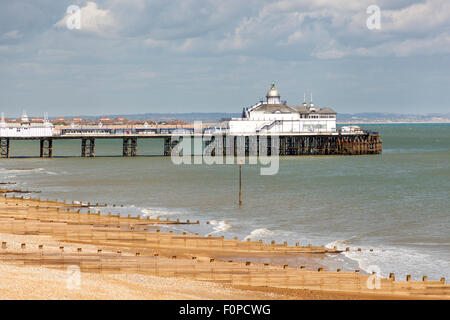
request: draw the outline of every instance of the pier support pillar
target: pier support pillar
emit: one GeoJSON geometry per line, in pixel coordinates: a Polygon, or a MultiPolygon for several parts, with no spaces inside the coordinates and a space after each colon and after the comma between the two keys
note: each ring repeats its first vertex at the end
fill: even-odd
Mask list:
{"type": "Polygon", "coordinates": [[[206,139],[205,140],[204,142],[205,146],[203,154],[204,157],[205,155],[214,157],[214,156],[223,154],[222,151],[223,151],[223,147],[222,142],[223,144],[222,136],[211,136],[210,140],[206,139]]]}
{"type": "Polygon", "coordinates": [[[166,137],[165,139],[164,137],[164,156],[169,156],[171,155],[170,144],[170,138],[166,137]]]}
{"type": "Polygon", "coordinates": [[[179,144],[178,143],[183,139],[175,140],[175,139],[172,141],[171,137],[168,137],[164,138],[164,156],[170,156],[172,155],[172,151],[175,146],[179,144]]]}
{"type": "Polygon", "coordinates": [[[225,137],[224,148],[224,154],[228,156],[234,156],[236,155],[235,151],[235,138],[237,137],[233,136],[230,135],[225,137]]]}
{"type": "Polygon", "coordinates": [[[248,156],[256,157],[259,153],[259,136],[254,135],[248,137],[248,156]]]}
{"type": "Polygon", "coordinates": [[[235,156],[240,157],[242,157],[241,158],[246,156],[246,136],[236,136],[235,145],[235,156]]]}
{"type": "Polygon", "coordinates": [[[40,157],[43,158],[52,158],[53,156],[53,149],[52,151],[53,145],[53,139],[47,139],[43,138],[41,139],[40,140],[40,157]]]}
{"type": "Polygon", "coordinates": [[[126,157],[135,157],[137,154],[137,138],[123,138],[123,156],[126,157]]]}
{"type": "Polygon", "coordinates": [[[280,151],[279,155],[283,156],[287,155],[287,137],[285,136],[281,136],[279,137],[280,147],[280,151]]]}
{"type": "Polygon", "coordinates": [[[82,138],[81,157],[95,157],[95,139],[93,138],[82,138]]]}
{"type": "Polygon", "coordinates": [[[10,144],[10,139],[8,138],[0,138],[0,157],[3,158],[9,158],[10,156],[10,148],[9,150],[10,144]]]}

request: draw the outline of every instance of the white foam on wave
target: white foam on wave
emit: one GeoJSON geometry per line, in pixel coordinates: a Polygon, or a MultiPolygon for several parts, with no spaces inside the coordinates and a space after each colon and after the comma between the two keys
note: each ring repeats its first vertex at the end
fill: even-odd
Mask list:
{"type": "Polygon", "coordinates": [[[214,232],[213,230],[211,233],[208,234],[215,234],[227,231],[232,227],[227,221],[223,220],[217,221],[219,220],[211,220],[210,223],[213,227],[214,232]]]}
{"type": "Polygon", "coordinates": [[[165,208],[143,208],[139,211],[141,212],[143,217],[149,217],[153,219],[158,217],[165,216],[169,216],[182,214],[182,213],[176,210],[169,210],[165,208]]]}
{"type": "Polygon", "coordinates": [[[335,246],[340,250],[346,249],[342,246],[345,246],[350,241],[356,239],[361,238],[361,235],[359,234],[353,236],[348,239],[342,240],[336,240],[326,244],[325,247],[331,249],[335,246]]]}
{"type": "Polygon", "coordinates": [[[326,248],[332,248],[336,245],[339,250],[343,250],[342,254],[347,258],[356,262],[361,270],[370,273],[374,270],[379,270],[380,276],[387,278],[392,271],[399,280],[405,278],[407,274],[411,275],[413,279],[420,280],[423,275],[427,275],[430,279],[438,280],[442,277],[450,277],[450,261],[438,258],[434,255],[423,252],[413,248],[398,247],[390,246],[358,246],[358,248],[348,245],[349,240],[337,240],[326,244],[326,248]],[[351,247],[349,252],[344,251],[346,247],[351,247]],[[356,250],[361,247],[361,251],[356,250]]]}
{"type": "Polygon", "coordinates": [[[263,238],[270,236],[274,236],[272,235],[275,233],[267,228],[260,228],[252,231],[251,232],[251,233],[244,238],[244,240],[256,238],[256,237],[263,238]]]}
{"type": "Polygon", "coordinates": [[[0,172],[6,173],[19,174],[21,173],[26,174],[32,172],[40,172],[46,170],[43,168],[4,168],[0,168],[0,172]]]}

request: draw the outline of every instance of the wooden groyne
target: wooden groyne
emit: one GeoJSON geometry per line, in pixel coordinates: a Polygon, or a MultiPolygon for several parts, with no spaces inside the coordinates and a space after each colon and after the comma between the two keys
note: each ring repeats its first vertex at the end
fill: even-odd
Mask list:
{"type": "MultiPolygon", "coordinates": [[[[255,263],[250,261],[252,257],[294,257],[304,255],[312,255],[337,254],[341,252],[335,248],[331,249],[320,246],[281,243],[246,240],[242,241],[209,236],[203,237],[196,234],[175,234],[171,232],[161,232],[158,225],[165,222],[154,219],[144,219],[96,214],[85,214],[70,210],[64,203],[17,197],[0,197],[0,233],[34,237],[33,241],[16,243],[1,240],[0,258],[2,262],[23,266],[39,266],[64,270],[71,266],[78,266],[82,272],[106,274],[115,273],[146,274],[167,277],[176,277],[215,282],[236,287],[261,288],[305,289],[326,292],[336,292],[376,298],[441,299],[450,299],[450,285],[445,283],[445,278],[432,282],[425,276],[419,281],[413,281],[408,274],[403,282],[392,274],[387,278],[377,278],[375,274],[363,274],[358,270],[345,273],[342,269],[326,270],[322,267],[310,270],[304,266],[274,265],[266,263],[255,263]],[[49,244],[49,238],[57,241],[49,244]],[[228,259],[220,259],[226,255],[228,259]]],[[[361,252],[361,249],[350,249],[356,252],[361,252]]]]}
{"type": "Polygon", "coordinates": [[[254,135],[232,135],[220,134],[216,135],[208,134],[186,134],[178,136],[167,134],[144,135],[140,134],[94,135],[90,136],[84,135],[64,135],[48,137],[0,137],[0,158],[7,158],[11,157],[11,140],[36,140],[40,142],[40,158],[53,158],[54,154],[54,140],[62,140],[77,139],[81,140],[81,157],[92,158],[96,156],[95,143],[97,139],[122,139],[122,157],[133,157],[138,156],[138,139],[156,139],[163,140],[163,149],[160,155],[170,156],[177,145],[184,139],[201,139],[203,154],[211,147],[210,155],[254,156],[278,154],[282,156],[291,155],[351,155],[378,154],[382,153],[382,142],[378,133],[372,132],[362,132],[360,133],[312,133],[269,135],[258,134],[254,135]]]}

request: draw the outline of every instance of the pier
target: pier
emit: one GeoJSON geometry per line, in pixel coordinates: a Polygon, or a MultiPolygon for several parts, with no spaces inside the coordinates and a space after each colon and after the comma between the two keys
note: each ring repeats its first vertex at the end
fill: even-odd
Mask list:
{"type": "Polygon", "coordinates": [[[167,133],[153,134],[98,134],[62,135],[26,137],[0,137],[0,152],[1,158],[10,158],[11,152],[11,141],[26,140],[32,140],[39,141],[40,145],[39,158],[50,158],[54,157],[53,144],[54,140],[72,140],[76,139],[81,141],[81,158],[95,158],[95,143],[97,139],[123,139],[122,157],[133,157],[138,156],[138,139],[159,139],[165,141],[161,156],[172,156],[172,151],[181,140],[188,138],[200,139],[204,141],[203,152],[214,142],[214,146],[211,155],[258,156],[263,154],[273,155],[277,152],[281,156],[324,155],[359,155],[382,154],[382,141],[378,133],[365,131],[357,133],[281,133],[277,135],[258,134],[248,135],[210,134],[183,134],[179,135],[167,133]]]}

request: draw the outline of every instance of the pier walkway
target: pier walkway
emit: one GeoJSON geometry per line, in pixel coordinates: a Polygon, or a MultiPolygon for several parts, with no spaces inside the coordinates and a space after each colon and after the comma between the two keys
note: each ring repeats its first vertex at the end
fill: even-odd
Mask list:
{"type": "Polygon", "coordinates": [[[380,154],[382,150],[382,141],[378,133],[365,131],[357,133],[281,133],[277,135],[258,134],[252,135],[230,135],[222,133],[216,134],[174,134],[166,133],[144,134],[127,133],[115,134],[65,134],[49,136],[16,137],[0,137],[0,158],[9,158],[11,153],[11,141],[30,140],[39,141],[40,145],[39,158],[50,158],[54,157],[53,144],[54,140],[72,140],[77,139],[81,141],[81,157],[95,157],[95,139],[123,139],[122,157],[133,157],[138,155],[138,139],[159,139],[164,141],[164,148],[161,155],[170,156],[173,150],[179,142],[186,138],[201,139],[204,147],[203,151],[209,146],[211,155],[221,154],[226,155],[258,156],[263,154],[272,155],[277,153],[281,156],[290,155],[347,155],[380,154]]]}

